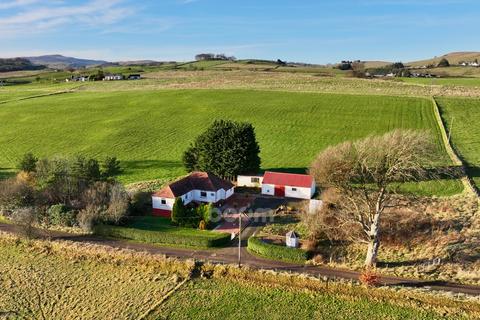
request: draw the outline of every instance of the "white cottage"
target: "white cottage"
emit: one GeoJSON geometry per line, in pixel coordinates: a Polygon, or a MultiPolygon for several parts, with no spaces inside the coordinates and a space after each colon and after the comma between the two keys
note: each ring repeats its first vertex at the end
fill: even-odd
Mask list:
{"type": "Polygon", "coordinates": [[[309,175],[274,172],[267,171],[264,175],[262,183],[262,194],[281,197],[286,197],[304,199],[311,199],[315,193],[316,185],[313,177],[309,175]]]}
{"type": "Polygon", "coordinates": [[[152,195],[152,211],[153,215],[168,217],[170,217],[173,206],[176,198],[181,197],[185,205],[191,202],[206,203],[216,203],[222,200],[225,200],[234,194],[234,185],[229,181],[220,178],[212,174],[204,172],[192,172],[191,174],[170,184],[152,195]]]}
{"type": "Polygon", "coordinates": [[[237,178],[237,186],[240,187],[255,187],[260,188],[263,181],[263,176],[259,175],[238,175],[237,178]]]}

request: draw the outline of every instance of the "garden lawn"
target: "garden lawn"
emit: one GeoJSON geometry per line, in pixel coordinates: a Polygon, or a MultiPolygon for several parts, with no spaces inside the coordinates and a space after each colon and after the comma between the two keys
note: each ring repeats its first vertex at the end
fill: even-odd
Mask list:
{"type": "Polygon", "coordinates": [[[418,309],[396,306],[390,303],[369,301],[368,298],[360,296],[354,299],[343,298],[339,295],[335,295],[307,290],[295,290],[282,287],[255,284],[247,282],[243,283],[225,279],[214,279],[210,280],[195,280],[175,293],[154,313],[146,319],[261,319],[348,319],[356,320],[361,319],[371,320],[378,319],[446,319],[434,313],[418,309]]]}
{"type": "MultiPolygon", "coordinates": [[[[25,152],[32,152],[41,157],[59,155],[68,156],[83,154],[101,159],[108,155],[117,156],[122,162],[124,171],[119,180],[126,183],[155,179],[171,179],[185,173],[181,160],[183,152],[195,138],[211,124],[214,119],[228,119],[251,122],[255,127],[261,149],[262,169],[304,171],[319,152],[326,147],[347,140],[362,138],[371,134],[381,134],[396,128],[410,128],[430,131],[438,146],[438,163],[442,165],[450,164],[439,138],[439,132],[433,115],[431,102],[427,99],[399,97],[281,92],[246,90],[178,90],[146,91],[134,90],[126,92],[79,92],[6,103],[0,107],[0,170],[13,168],[25,152]]],[[[428,183],[428,193],[443,194],[445,190],[461,191],[461,185],[454,181],[447,181],[448,189],[441,183],[434,182],[428,183]]]]}
{"type": "Polygon", "coordinates": [[[207,248],[210,247],[219,247],[224,246],[230,242],[230,234],[223,233],[206,230],[200,230],[193,228],[180,227],[172,226],[170,218],[148,216],[142,217],[135,217],[126,225],[121,227],[106,225],[96,227],[95,232],[102,236],[125,239],[141,242],[166,245],[207,248]]]}
{"type": "Polygon", "coordinates": [[[447,128],[451,133],[451,137],[453,145],[470,167],[469,173],[473,178],[477,186],[480,186],[480,125],[480,99],[468,98],[437,98],[443,119],[446,124],[447,128]]]}

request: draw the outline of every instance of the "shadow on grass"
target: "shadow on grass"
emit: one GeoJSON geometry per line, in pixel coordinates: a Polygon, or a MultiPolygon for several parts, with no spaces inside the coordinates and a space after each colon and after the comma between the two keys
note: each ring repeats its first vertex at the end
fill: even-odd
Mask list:
{"type": "Polygon", "coordinates": [[[10,168],[11,169],[5,168],[0,168],[0,180],[6,179],[11,177],[15,175],[14,170],[10,168]]]}
{"type": "Polygon", "coordinates": [[[123,170],[123,174],[127,175],[134,173],[138,171],[142,171],[150,169],[157,169],[159,168],[171,170],[179,169],[183,169],[183,165],[181,161],[159,160],[141,160],[123,161],[122,159],[121,164],[123,170]]]}
{"type": "Polygon", "coordinates": [[[264,173],[266,171],[280,172],[287,173],[306,174],[307,172],[307,168],[303,167],[289,167],[291,168],[285,167],[279,167],[275,168],[266,168],[261,170],[262,172],[260,173],[264,173]]]}

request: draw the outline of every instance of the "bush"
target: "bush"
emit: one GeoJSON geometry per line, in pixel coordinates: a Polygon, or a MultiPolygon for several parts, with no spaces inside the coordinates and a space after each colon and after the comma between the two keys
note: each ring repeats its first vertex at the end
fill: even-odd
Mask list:
{"type": "Polygon", "coordinates": [[[26,153],[23,157],[18,166],[18,170],[19,168],[21,171],[30,172],[35,172],[36,170],[36,165],[38,161],[38,158],[36,157],[31,153],[26,153]]]}
{"type": "Polygon", "coordinates": [[[52,206],[47,210],[48,220],[50,224],[70,227],[74,225],[75,223],[75,216],[73,212],[68,210],[63,204],[58,204],[52,206]]]}
{"type": "Polygon", "coordinates": [[[37,216],[34,208],[30,207],[25,207],[27,208],[22,208],[15,210],[12,216],[12,221],[20,227],[20,231],[23,236],[29,239],[35,237],[36,235],[34,226],[37,221],[37,216]]]}
{"type": "Polygon", "coordinates": [[[369,269],[368,269],[363,272],[362,273],[359,277],[360,282],[365,285],[369,287],[373,287],[378,285],[379,283],[379,277],[373,270],[369,269]]]}
{"type": "Polygon", "coordinates": [[[166,232],[153,231],[107,225],[98,225],[94,227],[94,233],[102,236],[126,239],[156,244],[162,244],[177,245],[195,247],[221,247],[227,245],[230,241],[230,234],[222,233],[214,234],[209,232],[204,235],[200,234],[178,234],[166,232]]]}
{"type": "Polygon", "coordinates": [[[275,245],[266,243],[260,238],[251,236],[248,240],[248,247],[249,251],[270,259],[288,261],[286,262],[305,263],[309,258],[309,253],[301,249],[295,248],[291,248],[284,246],[275,245]]]}

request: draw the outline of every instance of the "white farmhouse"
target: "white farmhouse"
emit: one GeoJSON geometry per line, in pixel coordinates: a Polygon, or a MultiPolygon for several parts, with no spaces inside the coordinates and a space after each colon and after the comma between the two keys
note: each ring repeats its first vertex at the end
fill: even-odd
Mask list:
{"type": "Polygon", "coordinates": [[[274,172],[267,171],[264,175],[262,183],[262,194],[281,197],[286,197],[304,199],[311,199],[315,193],[316,185],[313,177],[309,175],[274,172]]]}
{"type": "Polygon", "coordinates": [[[170,217],[172,209],[176,198],[181,198],[186,205],[192,202],[203,203],[215,203],[227,199],[234,194],[234,185],[229,181],[220,178],[212,174],[204,172],[192,172],[191,174],[170,184],[152,195],[152,214],[159,216],[170,217]]]}

